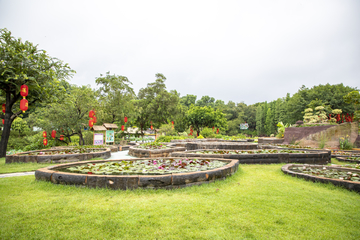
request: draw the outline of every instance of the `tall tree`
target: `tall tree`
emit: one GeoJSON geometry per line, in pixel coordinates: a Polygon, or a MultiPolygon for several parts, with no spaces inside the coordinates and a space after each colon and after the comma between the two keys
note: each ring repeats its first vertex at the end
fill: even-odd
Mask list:
{"type": "Polygon", "coordinates": [[[203,128],[207,127],[211,128],[212,127],[218,128],[222,130],[227,130],[227,122],[225,116],[220,110],[216,110],[216,112],[213,108],[206,106],[202,107],[198,106],[191,106],[187,113],[187,119],[188,125],[193,127],[193,128],[197,133],[197,137],[203,128]]]}
{"type": "Polygon", "coordinates": [[[177,107],[179,100],[179,94],[174,90],[167,92],[165,82],[166,79],[164,75],[158,72],[155,76],[157,79],[152,83],[147,84],[147,87],[140,89],[135,104],[136,117],[136,122],[139,126],[142,134],[144,128],[150,125],[150,122],[152,122],[154,127],[157,128],[166,123],[173,121],[177,111],[177,107]]]}
{"type": "Polygon", "coordinates": [[[111,76],[109,71],[104,75],[100,74],[100,77],[96,78],[96,84],[101,86],[98,90],[100,97],[100,101],[103,114],[102,114],[104,122],[114,123],[115,122],[122,122],[125,115],[129,114],[131,107],[131,101],[135,96],[135,94],[132,87],[129,86],[133,84],[126,77],[113,74],[111,76]]]}
{"type": "Polygon", "coordinates": [[[202,98],[197,101],[195,105],[198,106],[202,107],[207,106],[214,108],[215,106],[215,98],[211,97],[210,97],[206,95],[207,96],[202,96],[202,98]]]}
{"type": "Polygon", "coordinates": [[[32,108],[35,102],[40,102],[44,103],[49,102],[55,97],[58,91],[62,89],[60,82],[65,79],[71,76],[73,72],[68,65],[57,59],[51,57],[43,50],[39,50],[37,46],[28,41],[22,42],[22,40],[14,38],[7,29],[0,29],[0,92],[5,98],[6,109],[5,114],[1,114],[1,118],[5,120],[5,122],[1,138],[0,147],[0,157],[6,156],[6,150],[8,141],[10,134],[10,127],[15,118],[22,113],[17,108],[17,104],[21,97],[20,92],[21,85],[26,84],[29,89],[29,93],[27,97],[29,108],[32,108]]]}
{"type": "Polygon", "coordinates": [[[41,128],[49,132],[52,130],[56,130],[59,134],[65,135],[69,142],[71,142],[70,137],[74,135],[79,135],[79,145],[84,145],[84,141],[83,132],[84,127],[88,126],[89,117],[88,116],[89,110],[96,109],[98,102],[97,104],[96,92],[91,89],[90,86],[81,86],[71,85],[68,94],[64,95],[63,101],[50,104],[45,107],[41,109],[37,110],[38,119],[37,123],[39,124],[41,128]]]}
{"type": "Polygon", "coordinates": [[[189,108],[192,104],[195,105],[197,96],[195,95],[187,94],[187,95],[180,98],[180,103],[188,108],[189,108]]]}

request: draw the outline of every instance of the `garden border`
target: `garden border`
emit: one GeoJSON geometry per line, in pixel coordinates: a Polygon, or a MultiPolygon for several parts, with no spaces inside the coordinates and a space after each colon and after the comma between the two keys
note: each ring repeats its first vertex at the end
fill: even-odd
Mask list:
{"type": "MultiPolygon", "coordinates": [[[[234,174],[238,169],[239,163],[237,160],[225,159],[210,159],[215,160],[228,162],[228,164],[222,167],[210,170],[185,173],[180,173],[160,175],[102,175],[61,172],[56,170],[61,168],[92,163],[99,163],[117,161],[134,161],[138,160],[143,161],[143,158],[138,158],[136,159],[123,159],[101,160],[81,162],[66,164],[62,164],[43,168],[36,170],[35,175],[36,180],[40,180],[49,181],[55,184],[63,184],[81,186],[92,188],[108,188],[116,190],[118,189],[122,190],[142,188],[149,189],[174,189],[210,183],[220,180],[222,180],[234,174]]],[[[173,158],[163,158],[166,159],[175,159],[173,158]]]]}
{"type": "MultiPolygon", "coordinates": [[[[346,188],[360,193],[360,181],[359,183],[351,181],[345,180],[333,179],[321,177],[318,177],[302,173],[295,172],[290,170],[289,168],[295,166],[299,167],[300,166],[305,166],[302,164],[285,164],[281,169],[284,173],[290,175],[294,177],[303,178],[306,180],[316,182],[327,183],[331,183],[337,186],[345,187],[346,188]]],[[[327,169],[335,169],[343,171],[349,171],[356,172],[360,174],[360,170],[358,169],[346,168],[338,167],[326,166],[327,169]]],[[[318,168],[322,168],[325,166],[319,165],[307,165],[310,167],[318,168]]]]}
{"type": "MultiPolygon", "coordinates": [[[[261,154],[257,153],[253,154],[198,154],[195,152],[201,151],[205,151],[205,149],[201,149],[199,150],[194,150],[183,152],[175,152],[171,154],[171,157],[192,157],[211,158],[215,158],[234,159],[239,160],[239,164],[262,164],[285,163],[296,163],[319,164],[327,164],[329,161],[329,152],[324,151],[322,152],[313,152],[306,150],[310,153],[285,153],[261,154]]],[[[206,149],[206,151],[218,151],[218,149],[206,149]]],[[[234,149],[222,149],[227,151],[231,151],[234,149]]]]}
{"type": "Polygon", "coordinates": [[[133,147],[129,147],[129,152],[127,153],[131,156],[132,156],[140,158],[147,157],[145,158],[162,157],[168,157],[172,152],[179,151],[184,151],[187,149],[184,147],[172,147],[165,149],[144,149],[136,148],[139,146],[131,146],[133,147]]]}
{"type": "MultiPolygon", "coordinates": [[[[52,163],[50,162],[59,163],[64,160],[67,161],[81,161],[88,160],[94,158],[110,158],[111,156],[111,151],[109,148],[92,148],[94,149],[99,150],[103,150],[103,151],[88,153],[61,154],[51,155],[24,155],[22,154],[37,152],[41,152],[58,151],[60,150],[48,149],[47,149],[32,151],[23,152],[11,155],[6,156],[6,163],[30,162],[43,163],[52,163]]],[[[64,150],[65,148],[61,149],[64,150]]],[[[71,149],[73,148],[68,148],[71,149]]]]}

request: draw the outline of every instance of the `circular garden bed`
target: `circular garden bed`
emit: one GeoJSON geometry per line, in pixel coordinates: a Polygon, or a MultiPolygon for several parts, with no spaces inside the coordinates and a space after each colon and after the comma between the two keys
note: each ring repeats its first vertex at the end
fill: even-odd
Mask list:
{"type": "Polygon", "coordinates": [[[349,162],[356,163],[360,163],[360,156],[354,157],[349,157],[343,156],[345,157],[336,157],[336,159],[342,162],[349,162]]]}
{"type": "Polygon", "coordinates": [[[52,162],[57,163],[73,161],[79,161],[88,160],[94,158],[109,158],[111,155],[110,149],[106,148],[64,148],[56,150],[50,149],[24,152],[6,156],[6,163],[25,162],[50,163],[52,162]]]}
{"type": "Polygon", "coordinates": [[[126,190],[126,189],[147,188],[155,189],[159,188],[172,189],[213,182],[218,180],[222,180],[236,172],[239,164],[237,160],[194,158],[188,159],[181,158],[141,159],[104,160],[81,162],[57,165],[40,169],[35,172],[35,179],[49,181],[55,184],[65,184],[90,187],[91,188],[106,188],[126,190]]]}
{"type": "Polygon", "coordinates": [[[168,157],[172,152],[179,151],[184,151],[187,149],[183,147],[172,147],[162,143],[157,143],[153,142],[151,143],[147,143],[135,146],[130,147],[128,155],[140,158],[145,157],[145,158],[168,157]]]}
{"type": "Polygon", "coordinates": [[[331,166],[311,165],[303,164],[305,165],[295,164],[288,164],[283,166],[281,170],[285,173],[295,177],[303,178],[314,182],[331,183],[337,186],[341,186],[353,191],[360,192],[360,169],[356,168],[352,168],[337,166],[331,166]]]}
{"type": "Polygon", "coordinates": [[[208,150],[195,150],[183,152],[175,152],[170,155],[173,157],[194,157],[217,158],[235,159],[239,160],[239,163],[252,164],[260,164],[283,163],[296,163],[327,164],[329,161],[329,152],[318,152],[291,150],[270,149],[250,150],[230,150],[228,149],[224,150],[210,149],[208,150]]]}

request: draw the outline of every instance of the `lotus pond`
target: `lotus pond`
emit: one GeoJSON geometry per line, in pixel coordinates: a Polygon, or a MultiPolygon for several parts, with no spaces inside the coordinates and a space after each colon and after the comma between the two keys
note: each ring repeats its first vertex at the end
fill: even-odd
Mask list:
{"type": "Polygon", "coordinates": [[[267,154],[286,153],[310,153],[305,151],[291,150],[264,149],[262,150],[226,150],[208,151],[206,150],[202,151],[198,151],[195,153],[200,154],[267,154]]]}
{"type": "Polygon", "coordinates": [[[307,149],[311,149],[311,147],[307,146],[302,146],[290,144],[276,144],[276,146],[287,148],[297,148],[302,149],[306,148],[307,149]]]}
{"type": "Polygon", "coordinates": [[[350,171],[343,171],[335,169],[331,169],[326,167],[320,168],[315,168],[310,166],[304,165],[305,166],[295,167],[295,166],[289,169],[293,171],[306,174],[314,176],[328,178],[335,179],[352,181],[356,182],[360,182],[360,177],[359,173],[354,173],[350,171]]]}
{"type": "Polygon", "coordinates": [[[30,155],[28,156],[41,155],[57,155],[70,154],[89,153],[98,152],[102,152],[105,150],[103,149],[96,149],[82,148],[78,148],[76,149],[72,149],[56,150],[36,151],[24,153],[20,153],[19,156],[23,156],[30,155]]]}
{"type": "Polygon", "coordinates": [[[225,166],[227,162],[205,159],[190,159],[185,158],[181,159],[151,159],[132,161],[107,162],[103,163],[91,163],[78,166],[61,169],[60,171],[63,171],[75,173],[89,174],[104,175],[158,175],[176,173],[183,173],[201,171],[209,170],[225,166]]]}
{"type": "Polygon", "coordinates": [[[136,148],[143,149],[153,150],[158,149],[167,149],[171,148],[169,147],[164,144],[159,143],[155,142],[150,142],[148,143],[142,144],[136,147],[136,148]]]}

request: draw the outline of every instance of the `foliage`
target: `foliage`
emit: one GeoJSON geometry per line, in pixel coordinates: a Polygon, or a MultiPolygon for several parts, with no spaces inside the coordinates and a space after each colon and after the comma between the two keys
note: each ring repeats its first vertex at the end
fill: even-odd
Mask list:
{"type": "Polygon", "coordinates": [[[313,122],[314,117],[315,118],[313,114],[313,109],[311,108],[307,108],[304,110],[305,114],[303,118],[305,123],[308,123],[313,122]]]}
{"type": "Polygon", "coordinates": [[[275,136],[278,138],[284,138],[285,129],[289,127],[289,125],[287,124],[284,125],[283,122],[279,122],[277,125],[278,129],[278,134],[275,136]]]}
{"type": "Polygon", "coordinates": [[[227,129],[227,124],[226,119],[224,114],[219,110],[214,111],[214,109],[210,107],[205,106],[205,107],[194,106],[192,105],[188,111],[187,113],[187,117],[186,117],[188,125],[193,127],[194,131],[196,131],[198,136],[199,135],[202,129],[206,127],[213,127],[225,130],[227,129]]]}
{"type": "Polygon", "coordinates": [[[98,90],[99,98],[101,109],[99,112],[99,121],[103,123],[112,123],[117,122],[122,124],[125,116],[129,114],[132,109],[131,101],[135,96],[134,90],[129,86],[133,83],[129,81],[127,77],[113,74],[111,76],[109,71],[104,75],[100,74],[100,77],[96,78],[95,83],[100,86],[98,90]]]}
{"type": "Polygon", "coordinates": [[[198,100],[197,100],[195,105],[201,107],[205,107],[205,106],[214,108],[215,106],[215,98],[211,97],[210,97],[206,95],[207,96],[202,96],[202,98],[198,100]]]}
{"type": "Polygon", "coordinates": [[[159,133],[164,134],[168,136],[176,136],[177,134],[175,130],[172,125],[173,124],[162,124],[159,129],[159,133]]]}
{"type": "Polygon", "coordinates": [[[203,139],[204,137],[200,134],[196,137],[199,139],[203,139]]]}
{"type": "Polygon", "coordinates": [[[356,91],[349,92],[347,95],[343,96],[345,103],[352,104],[355,110],[354,113],[355,120],[359,121],[360,119],[360,94],[358,90],[354,90],[356,91]]]}
{"type": "Polygon", "coordinates": [[[83,86],[79,87],[75,85],[70,85],[67,89],[68,94],[65,94],[62,100],[58,102],[50,104],[45,107],[37,109],[34,114],[36,115],[37,123],[43,129],[49,133],[53,130],[56,130],[57,134],[56,140],[59,141],[59,134],[64,135],[66,139],[63,141],[69,143],[73,141],[71,137],[75,135],[79,136],[78,141],[79,146],[85,144],[83,133],[84,126],[88,126],[89,119],[88,114],[90,110],[95,109],[97,105],[96,94],[89,86],[83,86]]]}
{"type": "Polygon", "coordinates": [[[134,102],[135,107],[133,113],[136,125],[138,125],[140,129],[142,134],[144,129],[150,127],[150,122],[152,122],[154,128],[157,128],[161,126],[161,124],[165,124],[171,121],[172,116],[176,115],[179,98],[179,94],[174,90],[169,92],[166,90],[165,81],[166,79],[164,75],[160,73],[157,73],[155,82],[147,84],[147,87],[140,89],[137,98],[134,102]]]}
{"type": "Polygon", "coordinates": [[[339,148],[342,150],[352,150],[353,146],[354,145],[350,142],[350,138],[348,135],[345,137],[340,137],[339,140],[339,148]]]}
{"type": "Polygon", "coordinates": [[[351,181],[360,182],[360,178],[359,174],[354,172],[354,173],[348,171],[350,170],[346,169],[342,170],[336,169],[329,169],[326,167],[319,168],[308,166],[301,166],[299,167],[294,167],[290,170],[297,172],[319,177],[335,179],[351,181]]]}
{"type": "Polygon", "coordinates": [[[26,122],[21,117],[16,117],[12,123],[11,128],[12,130],[17,132],[22,136],[29,134],[30,130],[26,122]]]}
{"type": "Polygon", "coordinates": [[[61,82],[66,80],[73,72],[68,65],[57,59],[51,57],[43,50],[38,50],[37,46],[27,41],[23,42],[19,39],[14,38],[7,29],[0,29],[0,95],[5,97],[6,110],[5,115],[1,113],[1,118],[5,119],[4,130],[1,137],[0,152],[0,157],[6,156],[6,150],[10,133],[10,127],[15,118],[22,112],[19,111],[20,89],[21,85],[25,84],[29,87],[29,92],[27,97],[29,108],[29,112],[36,104],[43,103],[43,104],[57,99],[58,95],[64,91],[61,82]]]}
{"type": "Polygon", "coordinates": [[[141,144],[138,146],[136,146],[136,148],[145,149],[151,149],[149,150],[158,149],[165,149],[170,148],[158,142],[149,142],[147,143],[141,144]]]}
{"type": "Polygon", "coordinates": [[[204,127],[200,133],[200,135],[201,135],[205,138],[215,138],[216,135],[213,129],[211,128],[209,128],[205,127],[205,129],[204,127]]]}

